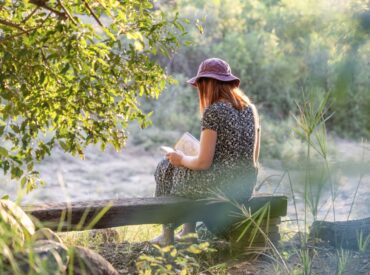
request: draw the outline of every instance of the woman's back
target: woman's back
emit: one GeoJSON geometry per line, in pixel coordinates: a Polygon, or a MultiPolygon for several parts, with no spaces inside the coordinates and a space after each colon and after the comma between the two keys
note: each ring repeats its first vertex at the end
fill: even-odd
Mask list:
{"type": "Polygon", "coordinates": [[[251,195],[256,181],[257,174],[257,170],[254,163],[254,154],[256,138],[255,121],[255,115],[251,104],[242,110],[238,110],[233,107],[231,103],[225,102],[216,102],[208,107],[204,112],[201,123],[202,130],[209,129],[213,130],[217,132],[217,139],[213,163],[209,170],[196,173],[189,171],[187,172],[193,175],[193,180],[197,180],[201,186],[205,182],[209,184],[208,188],[203,188],[204,192],[209,192],[209,189],[217,189],[222,191],[230,197],[234,199],[242,199],[251,195]]]}
{"type": "Polygon", "coordinates": [[[229,102],[217,102],[207,108],[204,113],[201,124],[202,130],[206,129],[210,129],[217,132],[217,139],[214,158],[213,165],[227,169],[242,168],[246,170],[254,166],[253,158],[255,143],[255,120],[252,106],[250,105],[242,110],[237,110],[229,102]]]}

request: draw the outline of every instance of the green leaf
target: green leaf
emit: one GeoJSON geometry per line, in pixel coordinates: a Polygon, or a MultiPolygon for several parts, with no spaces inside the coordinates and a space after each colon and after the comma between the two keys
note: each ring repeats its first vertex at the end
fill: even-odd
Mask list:
{"type": "Polygon", "coordinates": [[[107,28],[103,28],[104,32],[108,37],[114,41],[116,41],[116,38],[114,34],[107,28]]]}
{"type": "Polygon", "coordinates": [[[67,152],[70,150],[70,146],[69,146],[63,141],[59,141],[59,143],[63,150],[67,152]]]}
{"type": "Polygon", "coordinates": [[[176,28],[183,32],[185,32],[185,29],[183,25],[176,21],[175,20],[174,24],[176,28]]]}
{"type": "Polygon", "coordinates": [[[170,253],[171,257],[176,257],[177,253],[177,249],[175,248],[174,247],[170,253]]]}
{"type": "Polygon", "coordinates": [[[4,195],[0,198],[3,200],[9,200],[9,195],[5,194],[7,195],[4,195]]]}
{"type": "Polygon", "coordinates": [[[40,74],[40,76],[39,83],[42,84],[44,83],[45,79],[45,73],[42,71],[40,74]]]}
{"type": "Polygon", "coordinates": [[[186,250],[191,253],[194,254],[198,254],[202,252],[202,251],[199,247],[195,245],[190,245],[192,246],[189,246],[186,250]]]}
{"type": "Polygon", "coordinates": [[[205,33],[204,32],[204,30],[203,26],[198,23],[196,23],[196,26],[198,30],[200,33],[201,34],[205,33]]]}
{"type": "Polygon", "coordinates": [[[28,171],[32,171],[34,167],[34,163],[32,162],[31,162],[27,164],[27,169],[28,171]]]}
{"type": "Polygon", "coordinates": [[[11,169],[11,179],[18,179],[22,176],[23,172],[19,167],[13,166],[11,169]]]}
{"type": "Polygon", "coordinates": [[[5,128],[5,126],[0,126],[0,136],[2,136],[4,132],[5,128]]]}
{"type": "Polygon", "coordinates": [[[67,62],[63,68],[60,73],[64,75],[68,70],[70,68],[70,64],[68,63],[67,62]]]}
{"type": "Polygon", "coordinates": [[[20,131],[19,126],[17,125],[12,124],[11,126],[10,124],[11,129],[16,133],[19,133],[20,131]]]}
{"type": "Polygon", "coordinates": [[[0,146],[0,156],[7,157],[8,155],[8,150],[3,147],[0,146]]]}
{"type": "Polygon", "coordinates": [[[25,175],[24,177],[22,177],[21,181],[21,185],[22,189],[26,184],[27,182],[27,178],[25,175]]]}

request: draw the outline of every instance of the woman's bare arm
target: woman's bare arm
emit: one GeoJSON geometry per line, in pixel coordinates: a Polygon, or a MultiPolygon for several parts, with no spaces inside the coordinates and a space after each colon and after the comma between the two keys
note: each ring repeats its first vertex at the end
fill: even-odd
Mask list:
{"type": "Polygon", "coordinates": [[[259,166],[259,162],[260,146],[261,135],[261,131],[260,126],[258,129],[257,127],[256,134],[257,134],[256,139],[256,145],[254,155],[254,163],[255,167],[258,167],[259,166]]]}
{"type": "Polygon", "coordinates": [[[190,169],[195,170],[206,170],[210,168],[212,164],[214,156],[217,138],[217,131],[206,129],[202,131],[200,139],[200,150],[198,156],[187,156],[179,152],[167,153],[167,157],[173,165],[178,166],[183,166],[190,169]]]}
{"type": "Polygon", "coordinates": [[[260,120],[259,117],[258,112],[255,106],[253,104],[251,105],[253,112],[254,116],[255,128],[255,143],[253,161],[254,159],[254,166],[257,167],[259,166],[259,158],[260,150],[261,132],[260,120]]]}

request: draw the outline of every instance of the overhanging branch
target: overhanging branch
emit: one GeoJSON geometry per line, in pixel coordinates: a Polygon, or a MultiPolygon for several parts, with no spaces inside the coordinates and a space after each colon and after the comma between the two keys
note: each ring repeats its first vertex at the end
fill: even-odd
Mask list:
{"type": "Polygon", "coordinates": [[[22,35],[30,33],[30,32],[38,29],[42,27],[44,27],[43,26],[47,20],[51,15],[53,13],[49,13],[45,19],[43,20],[41,24],[33,28],[29,29],[23,29],[22,31],[12,35],[4,37],[5,38],[0,38],[0,44],[5,42],[6,41],[22,35]]]}
{"type": "Polygon", "coordinates": [[[84,3],[86,8],[88,9],[90,13],[94,18],[98,24],[102,27],[104,27],[104,26],[100,20],[94,12],[88,3],[84,0],[83,1],[84,3]]]}
{"type": "Polygon", "coordinates": [[[0,19],[0,24],[1,24],[11,27],[15,28],[21,31],[25,31],[25,30],[21,25],[14,23],[13,22],[2,19],[0,19]]]}
{"type": "Polygon", "coordinates": [[[31,3],[39,7],[46,9],[55,14],[59,17],[64,20],[65,20],[69,17],[66,14],[66,13],[61,12],[52,8],[45,3],[48,1],[42,0],[30,0],[30,4],[31,3]]]}
{"type": "Polygon", "coordinates": [[[30,18],[34,15],[34,14],[39,8],[39,6],[37,6],[27,17],[22,20],[22,23],[24,23],[30,18]]]}
{"type": "Polygon", "coordinates": [[[61,6],[65,13],[66,17],[68,17],[73,23],[73,24],[77,25],[77,23],[74,19],[73,17],[68,10],[63,4],[61,0],[58,0],[58,4],[61,6]]]}

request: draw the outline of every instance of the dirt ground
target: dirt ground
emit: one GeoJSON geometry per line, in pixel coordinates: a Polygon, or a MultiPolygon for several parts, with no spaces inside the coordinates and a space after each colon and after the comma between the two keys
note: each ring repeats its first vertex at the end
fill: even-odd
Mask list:
{"type": "MultiPolygon", "coordinates": [[[[241,275],[254,274],[258,275],[275,274],[302,274],[303,268],[302,263],[298,253],[300,246],[294,239],[280,243],[277,247],[282,256],[289,271],[284,268],[282,263],[277,261],[278,257],[270,251],[265,251],[266,255],[255,256],[241,254],[233,259],[230,259],[228,252],[229,247],[221,242],[214,242],[210,245],[219,251],[213,253],[211,261],[199,261],[204,265],[203,270],[207,270],[213,265],[215,267],[220,264],[225,263],[227,267],[226,269],[202,272],[202,274],[220,274],[241,275]]],[[[329,245],[323,243],[309,246],[309,252],[312,256],[311,274],[323,275],[336,274],[365,275],[370,274],[370,253],[366,252],[362,253],[358,251],[337,249],[329,245]]],[[[134,244],[124,243],[119,244],[111,243],[104,244],[98,249],[99,253],[109,261],[118,270],[120,274],[133,274],[137,273],[135,266],[137,260],[140,255],[146,254],[155,255],[151,246],[148,242],[134,244]]]]}
{"type": "MultiPolygon", "coordinates": [[[[337,274],[360,275],[366,275],[370,274],[370,253],[361,253],[354,251],[346,251],[343,253],[348,253],[348,258],[346,258],[346,262],[343,269],[343,273],[339,273],[338,262],[338,251],[330,247],[323,246],[321,247],[315,247],[311,270],[312,274],[322,275],[337,274]]],[[[278,272],[275,264],[270,259],[263,257],[261,257],[256,260],[252,261],[239,260],[241,261],[239,263],[231,264],[228,270],[230,275],[254,274],[258,275],[275,274],[288,274],[281,266],[278,272]]],[[[297,255],[293,255],[286,261],[287,265],[293,274],[302,274],[303,267],[297,255]]]]}

